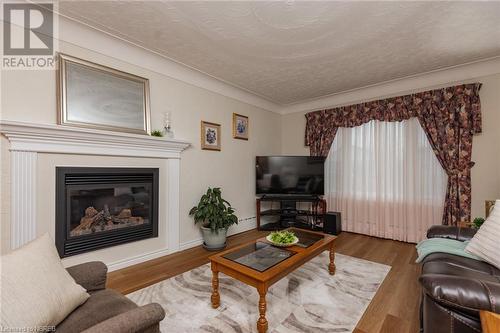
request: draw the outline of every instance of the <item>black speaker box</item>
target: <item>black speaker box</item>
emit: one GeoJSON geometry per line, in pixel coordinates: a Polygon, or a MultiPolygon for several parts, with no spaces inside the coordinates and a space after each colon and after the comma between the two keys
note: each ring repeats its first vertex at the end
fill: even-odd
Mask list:
{"type": "Polygon", "coordinates": [[[339,212],[327,212],[325,216],[325,218],[323,228],[323,232],[326,233],[336,235],[340,234],[342,230],[341,225],[341,213],[339,212]]]}

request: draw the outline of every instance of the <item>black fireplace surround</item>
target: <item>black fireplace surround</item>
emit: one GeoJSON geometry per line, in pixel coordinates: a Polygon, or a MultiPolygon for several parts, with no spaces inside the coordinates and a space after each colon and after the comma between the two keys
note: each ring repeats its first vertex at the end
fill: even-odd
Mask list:
{"type": "Polygon", "coordinates": [[[158,168],[104,168],[82,167],[56,167],[56,246],[61,257],[66,257],[103,248],[158,236],[158,210],[159,172],[158,168]]]}

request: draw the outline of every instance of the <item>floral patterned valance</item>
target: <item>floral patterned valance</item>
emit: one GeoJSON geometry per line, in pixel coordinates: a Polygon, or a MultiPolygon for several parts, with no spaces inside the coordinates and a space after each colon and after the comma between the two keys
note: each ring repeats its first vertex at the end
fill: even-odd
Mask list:
{"type": "Polygon", "coordinates": [[[480,83],[474,83],[433,90],[396,97],[311,112],[305,115],[306,121],[305,142],[311,149],[311,155],[320,156],[326,156],[335,135],[331,136],[332,128],[345,127],[357,127],[372,120],[389,121],[400,121],[415,117],[427,115],[437,117],[444,122],[459,122],[461,128],[469,130],[474,134],[481,133],[481,116],[479,98],[480,83]],[[445,108],[450,111],[443,112],[445,108]]]}

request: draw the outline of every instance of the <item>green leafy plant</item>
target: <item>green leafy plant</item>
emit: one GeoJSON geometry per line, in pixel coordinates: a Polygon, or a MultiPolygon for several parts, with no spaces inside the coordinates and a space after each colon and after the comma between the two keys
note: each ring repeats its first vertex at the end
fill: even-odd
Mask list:
{"type": "Polygon", "coordinates": [[[485,219],[481,217],[476,217],[473,221],[472,225],[474,229],[479,229],[485,221],[485,219]]]}
{"type": "Polygon", "coordinates": [[[294,233],[289,231],[276,231],[271,233],[270,234],[270,238],[274,243],[286,245],[287,244],[293,243],[295,241],[296,237],[294,233]]]}
{"type": "Polygon", "coordinates": [[[164,136],[162,131],[160,130],[154,130],[151,132],[151,136],[159,137],[163,137],[164,136]]]}
{"type": "Polygon", "coordinates": [[[209,228],[214,231],[218,231],[220,229],[228,229],[231,225],[239,223],[236,215],[234,215],[235,210],[231,207],[230,203],[222,198],[221,192],[221,188],[208,188],[207,192],[202,196],[197,206],[195,206],[190,210],[189,215],[193,215],[195,223],[202,223],[203,226],[209,228]]]}

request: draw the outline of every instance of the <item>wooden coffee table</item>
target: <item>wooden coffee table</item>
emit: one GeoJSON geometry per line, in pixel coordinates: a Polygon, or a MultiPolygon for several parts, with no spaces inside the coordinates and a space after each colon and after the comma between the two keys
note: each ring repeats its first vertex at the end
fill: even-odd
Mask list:
{"type": "Polygon", "coordinates": [[[328,270],[331,275],[335,275],[334,252],[334,243],[337,237],[295,228],[289,228],[299,237],[299,244],[284,249],[272,246],[264,237],[252,242],[219,253],[210,257],[212,274],[212,293],[211,300],[213,308],[218,308],[220,304],[219,283],[218,273],[221,272],[238,280],[256,288],[259,294],[259,318],[257,322],[257,329],[259,333],[267,332],[268,324],[266,317],[266,294],[269,287],[294,270],[326,250],[329,250],[329,259],[328,270]],[[302,243],[308,243],[309,247],[297,246],[302,243]]]}

